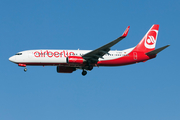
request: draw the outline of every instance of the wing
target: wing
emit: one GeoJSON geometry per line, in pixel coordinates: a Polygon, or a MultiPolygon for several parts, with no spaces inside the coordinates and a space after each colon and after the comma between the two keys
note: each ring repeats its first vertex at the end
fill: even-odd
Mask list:
{"type": "Polygon", "coordinates": [[[107,44],[92,51],[88,53],[83,55],[82,57],[88,61],[92,62],[90,63],[94,63],[98,62],[99,57],[100,58],[104,58],[101,56],[103,56],[109,52],[111,47],[120,41],[127,36],[130,26],[128,26],[122,36],[107,44]]]}

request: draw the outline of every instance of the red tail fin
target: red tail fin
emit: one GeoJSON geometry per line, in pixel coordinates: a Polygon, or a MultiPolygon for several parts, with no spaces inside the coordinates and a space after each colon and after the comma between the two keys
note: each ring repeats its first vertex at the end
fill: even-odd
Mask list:
{"type": "Polygon", "coordinates": [[[159,25],[153,25],[146,34],[137,46],[135,47],[133,51],[138,51],[145,52],[146,53],[151,51],[155,49],[156,42],[159,28],[159,25]]]}

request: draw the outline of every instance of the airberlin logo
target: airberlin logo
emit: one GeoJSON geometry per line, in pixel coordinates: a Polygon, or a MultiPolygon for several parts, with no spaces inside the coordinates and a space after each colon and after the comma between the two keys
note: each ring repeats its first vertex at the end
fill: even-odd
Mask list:
{"type": "Polygon", "coordinates": [[[146,48],[151,49],[155,48],[156,42],[156,38],[158,31],[156,30],[152,30],[146,35],[144,44],[146,48]]]}
{"type": "Polygon", "coordinates": [[[50,57],[48,58],[54,57],[58,58],[59,57],[66,57],[70,56],[75,55],[74,52],[69,52],[64,50],[60,52],[59,51],[55,51],[51,52],[53,51],[47,51],[49,50],[44,51],[40,50],[42,51],[35,51],[34,54],[35,57],[50,57]]]}

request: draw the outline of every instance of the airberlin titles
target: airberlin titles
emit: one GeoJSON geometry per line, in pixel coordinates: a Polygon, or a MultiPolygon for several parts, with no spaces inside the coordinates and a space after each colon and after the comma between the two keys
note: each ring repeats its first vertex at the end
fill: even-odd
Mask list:
{"type": "Polygon", "coordinates": [[[66,57],[71,56],[76,54],[74,52],[70,52],[63,50],[62,52],[54,51],[54,52],[46,50],[45,51],[39,50],[41,51],[35,51],[34,54],[35,57],[46,57],[46,56],[51,58],[52,57],[57,57],[55,58],[62,57],[66,57]]]}

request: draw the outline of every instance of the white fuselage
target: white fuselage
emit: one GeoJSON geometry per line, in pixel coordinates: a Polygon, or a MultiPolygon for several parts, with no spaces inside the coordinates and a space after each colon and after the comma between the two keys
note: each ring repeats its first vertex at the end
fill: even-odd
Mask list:
{"type": "MultiPolygon", "coordinates": [[[[20,64],[18,63],[29,65],[52,65],[52,66],[56,65],[56,66],[65,64],[66,62],[66,58],[69,56],[81,56],[91,51],[92,50],[52,50],[54,49],[50,50],[42,49],[44,50],[30,50],[19,52],[15,55],[9,58],[9,60],[15,63],[20,64]]],[[[131,49],[128,49],[121,51],[116,50],[110,51],[101,58],[99,58],[99,61],[110,60],[116,59],[124,56],[131,52],[133,49],[134,48],[129,48],[131,49]]]]}

